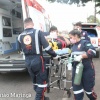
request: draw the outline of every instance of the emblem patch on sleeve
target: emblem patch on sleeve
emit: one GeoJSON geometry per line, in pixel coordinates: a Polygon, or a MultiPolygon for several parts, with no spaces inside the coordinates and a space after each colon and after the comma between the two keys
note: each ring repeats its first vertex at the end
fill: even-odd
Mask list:
{"type": "Polygon", "coordinates": [[[91,44],[89,43],[85,46],[91,46],[91,44]]]}

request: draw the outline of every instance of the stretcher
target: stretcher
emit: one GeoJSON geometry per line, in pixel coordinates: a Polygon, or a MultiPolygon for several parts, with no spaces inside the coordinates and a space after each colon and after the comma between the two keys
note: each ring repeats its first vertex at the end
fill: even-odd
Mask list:
{"type": "Polygon", "coordinates": [[[65,48],[65,49],[56,50],[55,52],[59,55],[59,58],[58,59],[54,59],[47,54],[44,54],[45,59],[46,57],[49,58],[49,63],[47,64],[46,62],[46,67],[48,70],[48,82],[47,93],[51,92],[50,91],[50,88],[53,88],[62,90],[67,91],[67,97],[70,97],[71,96],[71,92],[70,91],[72,88],[73,87],[67,88],[67,82],[71,82],[71,79],[70,81],[66,79],[68,78],[66,78],[67,76],[67,69],[68,59],[70,55],[71,52],[69,48],[65,48]],[[55,85],[56,83],[56,87],[55,85]]]}

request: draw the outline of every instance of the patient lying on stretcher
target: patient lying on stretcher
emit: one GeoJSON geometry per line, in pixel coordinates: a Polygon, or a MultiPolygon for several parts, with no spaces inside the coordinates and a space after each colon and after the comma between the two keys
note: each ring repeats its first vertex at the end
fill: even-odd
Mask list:
{"type": "Polygon", "coordinates": [[[59,34],[55,32],[51,32],[50,35],[46,36],[46,38],[53,50],[59,49],[68,48],[70,46],[70,42],[68,38],[66,38],[63,34],[59,34]]]}
{"type": "Polygon", "coordinates": [[[70,54],[71,52],[69,45],[67,45],[67,43],[64,39],[64,38],[60,36],[57,38],[47,38],[48,41],[53,50],[59,55],[66,54],[70,54]]]}
{"type": "Polygon", "coordinates": [[[45,37],[54,51],[59,55],[66,54],[70,54],[71,53],[70,46],[70,41],[67,33],[66,32],[66,31],[63,32],[59,34],[57,27],[53,26],[51,27],[49,32],[51,33],[45,37]]]}

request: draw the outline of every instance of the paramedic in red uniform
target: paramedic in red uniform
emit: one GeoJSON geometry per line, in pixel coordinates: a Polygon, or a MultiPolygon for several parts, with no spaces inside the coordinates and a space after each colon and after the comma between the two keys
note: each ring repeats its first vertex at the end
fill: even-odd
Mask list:
{"type": "Polygon", "coordinates": [[[24,26],[25,30],[18,36],[18,41],[20,42],[23,53],[24,51],[25,58],[25,62],[27,66],[28,71],[32,79],[34,87],[34,89],[36,93],[35,100],[49,100],[49,98],[44,96],[44,91],[46,90],[44,90],[47,86],[46,79],[47,81],[47,73],[46,66],[45,66],[42,52],[43,47],[45,51],[49,54],[56,59],[57,59],[58,56],[57,55],[52,49],[49,44],[46,40],[43,34],[45,34],[42,31],[34,29],[34,24],[31,18],[26,18],[24,22],[24,26]]]}

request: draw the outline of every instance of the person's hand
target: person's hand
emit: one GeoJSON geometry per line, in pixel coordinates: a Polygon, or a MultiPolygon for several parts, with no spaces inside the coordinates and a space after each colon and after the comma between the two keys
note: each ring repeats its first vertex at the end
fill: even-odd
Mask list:
{"type": "Polygon", "coordinates": [[[57,59],[61,57],[58,55],[55,57],[53,57],[53,59],[57,59]]]}
{"type": "Polygon", "coordinates": [[[21,51],[18,53],[21,55],[25,54],[21,51]]]}
{"type": "Polygon", "coordinates": [[[79,63],[82,59],[82,55],[78,55],[80,56],[76,56],[74,59],[74,61],[78,61],[79,63]]]}
{"type": "Polygon", "coordinates": [[[68,70],[72,70],[72,63],[69,63],[67,64],[68,70]]]}

